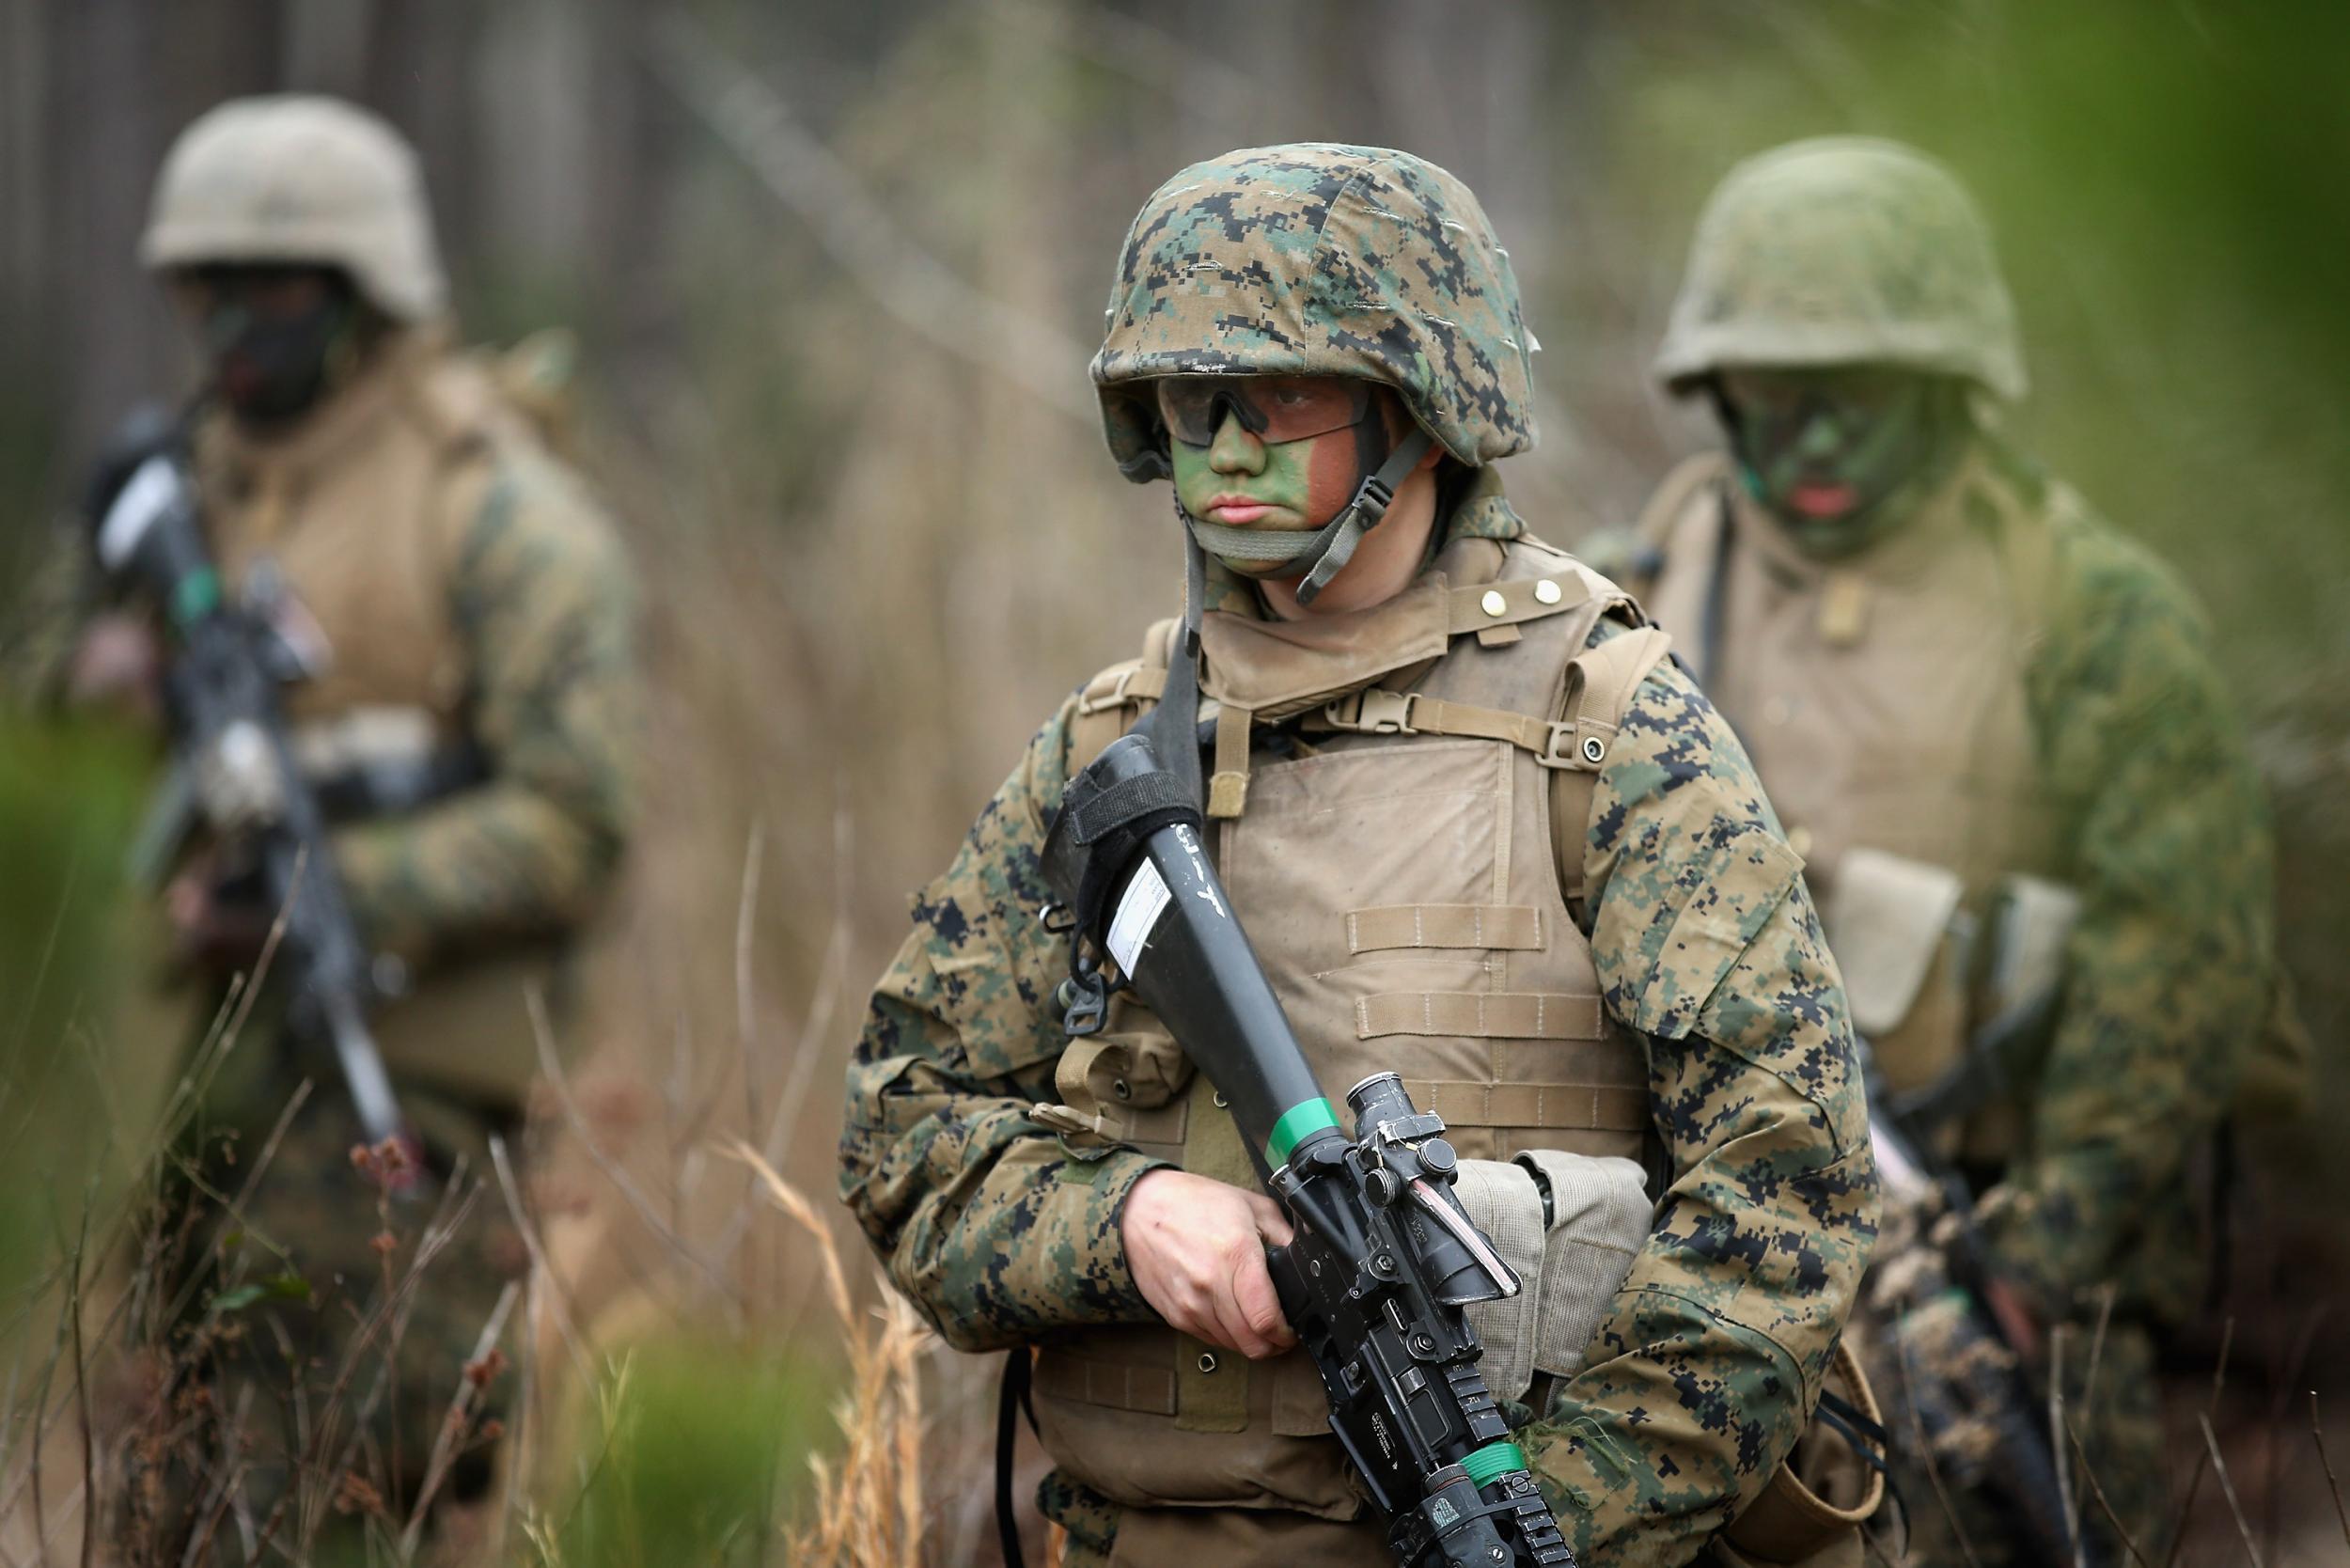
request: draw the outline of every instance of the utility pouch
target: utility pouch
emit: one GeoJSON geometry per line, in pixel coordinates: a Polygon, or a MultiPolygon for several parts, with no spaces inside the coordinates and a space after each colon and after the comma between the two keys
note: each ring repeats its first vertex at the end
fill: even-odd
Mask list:
{"type": "Polygon", "coordinates": [[[1522,1290],[1512,1297],[1470,1304],[1464,1309],[1485,1352],[1482,1366],[1490,1388],[1502,1398],[1523,1399],[1537,1372],[1566,1379],[1581,1369],[1588,1345],[1650,1230],[1653,1211],[1637,1161],[1546,1151],[1525,1152],[1511,1162],[1464,1160],[1454,1188],[1467,1213],[1522,1279],[1522,1290]]]}
{"type": "Polygon", "coordinates": [[[2080,895],[2061,884],[2030,875],[2011,874],[2000,881],[1989,918],[1983,980],[1982,1017],[1991,1022],[2019,1015],[2039,1006],[2060,988],[2064,978],[2066,947],[2080,912],[2080,895]]]}
{"type": "Polygon", "coordinates": [[[1825,1378],[1822,1403],[1794,1448],[1757,1498],[1710,1544],[1709,1557],[1729,1568],[1746,1568],[1757,1564],[1784,1568],[1860,1568],[1865,1557],[1861,1528],[1880,1508],[1887,1490],[1883,1415],[1856,1356],[1840,1342],[1825,1378]]]}
{"type": "Polygon", "coordinates": [[[1098,1034],[1072,1039],[1056,1067],[1056,1087],[1063,1104],[1038,1107],[1031,1116],[1060,1133],[1071,1152],[1082,1158],[1122,1143],[1178,1146],[1183,1142],[1185,1108],[1182,1099],[1195,1074],[1193,1063],[1154,1018],[1121,996],[1112,999],[1112,1027],[1098,1034]]]}
{"type": "Polygon", "coordinates": [[[1869,1041],[1889,1087],[1899,1092],[1934,1082],[1958,1061],[1966,1045],[1968,1013],[1966,983],[1967,933],[1962,917],[1964,883],[1955,870],[1860,846],[1843,855],[1823,919],[1828,943],[1843,979],[1854,1025],[1869,1041]]]}

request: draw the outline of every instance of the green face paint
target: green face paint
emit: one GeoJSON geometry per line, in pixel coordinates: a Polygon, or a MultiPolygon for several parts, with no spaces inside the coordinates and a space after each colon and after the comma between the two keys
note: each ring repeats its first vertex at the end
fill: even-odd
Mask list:
{"type": "MultiPolygon", "coordinates": [[[[1360,447],[1352,424],[1298,440],[1267,443],[1248,430],[1237,411],[1220,411],[1212,441],[1202,447],[1169,438],[1174,487],[1180,503],[1194,518],[1238,527],[1309,532],[1324,526],[1347,504],[1359,481],[1360,447]]],[[[1225,562],[1246,575],[1273,578],[1300,575],[1310,563],[1225,562]]],[[[1367,416],[1378,417],[1374,402],[1367,416]]]]}
{"type": "Polygon", "coordinates": [[[1811,369],[1723,371],[1718,380],[1720,407],[1746,485],[1806,552],[1825,558],[1849,555],[1890,530],[1910,514],[1916,499],[1942,473],[1967,426],[1963,384],[1951,379],[1856,365],[1811,369]]]}

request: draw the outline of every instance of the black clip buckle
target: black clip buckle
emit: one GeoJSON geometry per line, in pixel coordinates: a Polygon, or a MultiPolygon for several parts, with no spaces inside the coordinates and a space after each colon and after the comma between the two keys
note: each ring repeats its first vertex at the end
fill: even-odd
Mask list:
{"type": "Polygon", "coordinates": [[[1059,985],[1055,997],[1064,1011],[1064,1032],[1072,1039],[1088,1037],[1099,1032],[1104,1026],[1111,986],[1102,974],[1097,963],[1081,953],[1073,964],[1071,974],[1059,985]]]}

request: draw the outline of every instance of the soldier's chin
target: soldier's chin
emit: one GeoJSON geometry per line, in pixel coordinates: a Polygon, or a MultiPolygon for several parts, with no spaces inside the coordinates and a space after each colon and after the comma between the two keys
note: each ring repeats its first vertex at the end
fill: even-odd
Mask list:
{"type": "Polygon", "coordinates": [[[1231,572],[1258,582],[1292,583],[1303,580],[1307,569],[1304,563],[1295,560],[1272,562],[1236,560],[1218,556],[1218,560],[1231,572]]]}

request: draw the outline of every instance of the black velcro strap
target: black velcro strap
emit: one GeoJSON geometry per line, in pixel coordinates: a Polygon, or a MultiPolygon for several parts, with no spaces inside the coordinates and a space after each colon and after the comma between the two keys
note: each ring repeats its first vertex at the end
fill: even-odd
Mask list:
{"type": "Polygon", "coordinates": [[[1195,823],[1199,821],[1197,809],[1171,774],[1162,769],[1132,776],[1071,808],[1070,830],[1075,842],[1090,847],[1101,844],[1121,830],[1132,832],[1135,823],[1166,811],[1189,812],[1195,823]]]}
{"type": "Polygon", "coordinates": [[[1073,905],[1077,931],[1098,942],[1103,939],[1104,912],[1113,887],[1126,875],[1150,836],[1166,827],[1183,823],[1200,832],[1204,825],[1199,808],[1177,777],[1164,770],[1154,770],[1121,781],[1070,809],[1075,813],[1066,824],[1073,839],[1089,850],[1073,905]]]}

